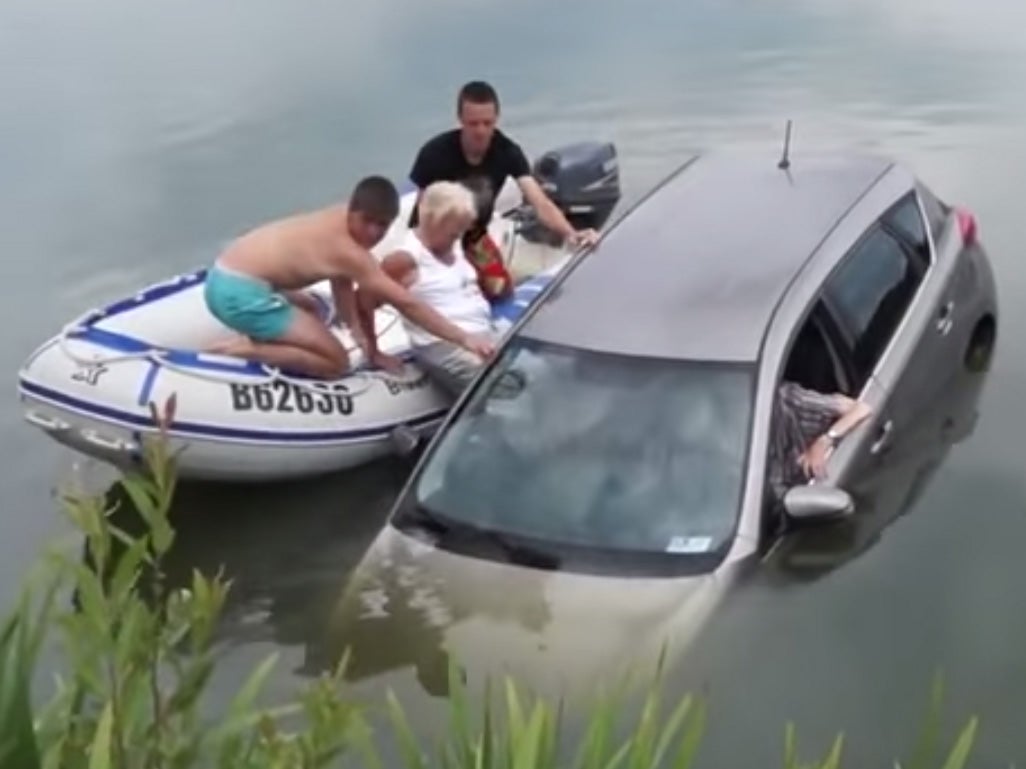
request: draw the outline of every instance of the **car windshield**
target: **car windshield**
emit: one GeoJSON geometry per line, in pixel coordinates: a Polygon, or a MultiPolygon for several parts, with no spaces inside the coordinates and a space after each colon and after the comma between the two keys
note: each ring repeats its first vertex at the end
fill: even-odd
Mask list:
{"type": "Polygon", "coordinates": [[[455,525],[464,524],[495,534],[524,537],[547,544],[639,553],[710,553],[731,537],[739,510],[753,396],[753,372],[750,366],[644,358],[569,348],[519,337],[511,341],[447,431],[413,483],[412,494],[421,512],[455,525]]]}

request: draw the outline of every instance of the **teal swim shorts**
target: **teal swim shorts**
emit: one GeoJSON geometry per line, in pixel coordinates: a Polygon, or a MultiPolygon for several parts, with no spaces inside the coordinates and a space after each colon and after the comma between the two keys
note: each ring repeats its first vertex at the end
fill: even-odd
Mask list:
{"type": "Polygon", "coordinates": [[[282,337],[292,321],[295,309],[286,297],[277,292],[265,281],[215,264],[208,271],[205,282],[204,296],[207,307],[216,318],[229,327],[257,341],[272,341],[282,337]]]}

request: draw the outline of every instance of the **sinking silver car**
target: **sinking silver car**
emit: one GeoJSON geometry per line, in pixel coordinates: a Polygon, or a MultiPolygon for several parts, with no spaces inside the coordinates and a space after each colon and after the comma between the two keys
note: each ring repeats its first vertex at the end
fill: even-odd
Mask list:
{"type": "Polygon", "coordinates": [[[665,642],[684,645],[729,592],[756,573],[808,576],[834,568],[869,546],[889,522],[908,509],[951,446],[970,434],[995,343],[998,316],[995,283],[974,216],[943,201],[910,171],[884,158],[849,154],[798,156],[787,162],[755,152],[693,157],[615,222],[595,251],[579,256],[524,315],[496,357],[452,409],[408,478],[387,525],[363,560],[336,613],[331,648],[352,647],[354,676],[415,664],[421,681],[442,681],[440,647],[464,663],[527,674],[535,685],[589,684],[644,654],[653,659],[665,642]],[[870,404],[873,414],[835,447],[823,478],[776,497],[767,486],[767,463],[777,386],[785,378],[821,392],[842,392],[870,404]]]}

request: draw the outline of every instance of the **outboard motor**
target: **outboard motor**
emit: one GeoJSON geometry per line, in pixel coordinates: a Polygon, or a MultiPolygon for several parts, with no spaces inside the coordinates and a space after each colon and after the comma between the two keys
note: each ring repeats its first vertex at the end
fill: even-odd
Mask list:
{"type": "MultiPolygon", "coordinates": [[[[533,175],[549,198],[558,206],[571,224],[577,229],[592,228],[599,231],[609,219],[621,196],[620,179],[617,152],[612,142],[581,142],[556,148],[545,153],[536,160],[532,169],[533,175]]],[[[557,247],[561,240],[538,220],[536,212],[529,207],[521,219],[519,230],[523,237],[532,242],[544,242],[557,247]]]]}

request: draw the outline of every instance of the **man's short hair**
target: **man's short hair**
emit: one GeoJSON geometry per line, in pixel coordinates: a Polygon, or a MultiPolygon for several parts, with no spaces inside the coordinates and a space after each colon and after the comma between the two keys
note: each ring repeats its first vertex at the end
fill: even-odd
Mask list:
{"type": "Polygon", "coordinates": [[[399,213],[399,195],[397,189],[391,181],[383,176],[374,175],[365,177],[358,182],[353,191],[349,201],[349,210],[362,213],[370,218],[385,221],[392,221],[399,213]]]}
{"type": "Polygon", "coordinates": [[[488,83],[484,81],[477,80],[468,82],[462,86],[458,94],[457,107],[457,114],[460,113],[465,102],[482,105],[485,104],[494,104],[497,113],[499,110],[499,99],[495,88],[488,83]]]}

